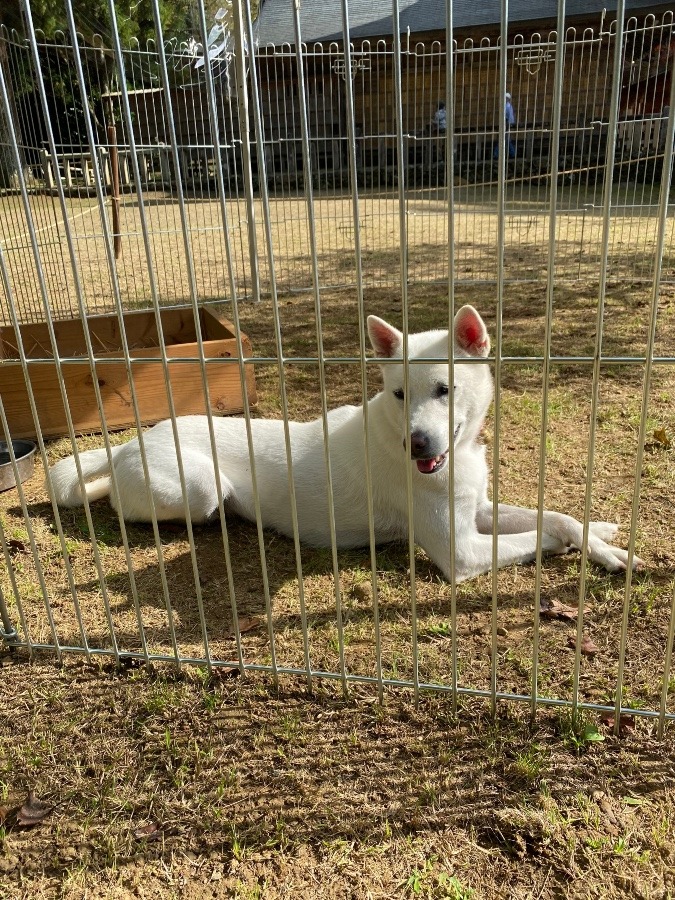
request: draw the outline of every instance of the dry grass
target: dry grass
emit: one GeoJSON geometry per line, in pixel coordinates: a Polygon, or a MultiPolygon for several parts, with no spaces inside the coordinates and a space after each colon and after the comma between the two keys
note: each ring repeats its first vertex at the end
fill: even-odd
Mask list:
{"type": "Polygon", "coordinates": [[[177,680],[142,670],[120,673],[75,662],[62,670],[33,666],[29,683],[18,666],[3,670],[14,683],[12,725],[3,708],[2,743],[9,801],[20,801],[27,785],[58,805],[41,826],[9,833],[0,862],[4,897],[240,897],[378,897],[483,898],[667,896],[672,887],[673,755],[643,733],[581,747],[565,716],[542,716],[534,728],[505,709],[495,722],[468,704],[455,720],[445,699],[425,697],[417,710],[399,695],[381,708],[356,689],[347,702],[323,686],[311,697],[289,680],[278,695],[259,682],[208,681],[194,674],[177,680]]]}
{"type": "MultiPolygon", "coordinates": [[[[608,238],[610,272],[613,278],[649,279],[656,245],[658,186],[617,184],[613,201],[618,206],[611,219],[608,238]]],[[[556,231],[556,268],[560,279],[597,278],[603,235],[602,202],[597,186],[560,185],[556,231]]],[[[454,189],[456,279],[466,282],[497,280],[497,194],[495,185],[459,185],[454,189]]],[[[508,280],[540,280],[547,264],[549,221],[547,190],[534,185],[517,183],[506,185],[505,276],[508,280]]],[[[405,209],[409,275],[411,283],[442,282],[447,276],[447,193],[442,187],[408,191],[405,209]]],[[[190,284],[179,209],[174,196],[153,191],[145,197],[145,216],[157,291],[161,303],[190,303],[190,284]]],[[[379,191],[364,191],[360,197],[359,220],[364,284],[395,287],[400,272],[398,195],[395,186],[379,191]]],[[[95,197],[74,195],[66,200],[84,302],[91,313],[114,311],[114,293],[106,256],[103,220],[95,197]]],[[[211,193],[187,198],[186,215],[196,290],[201,298],[214,299],[231,296],[220,203],[211,193]]],[[[348,192],[316,192],[313,208],[320,284],[334,287],[355,283],[353,202],[348,192]]],[[[270,196],[270,207],[276,280],[281,291],[312,287],[312,261],[306,202],[300,191],[294,196],[270,196]]],[[[54,316],[77,315],[75,286],[58,199],[38,192],[30,198],[43,272],[54,316]]],[[[19,196],[0,195],[0,231],[15,302],[21,321],[43,320],[44,316],[35,263],[19,196]]],[[[147,307],[151,286],[136,193],[127,193],[122,199],[120,227],[122,252],[114,267],[121,299],[127,308],[147,307]]],[[[226,202],[233,270],[238,296],[251,291],[251,262],[246,201],[232,195],[226,202]]],[[[263,292],[269,293],[269,268],[262,203],[256,197],[254,210],[257,263],[263,292]]],[[[674,221],[667,219],[663,276],[672,280],[675,275],[674,221]]],[[[8,316],[0,310],[0,323],[7,324],[8,316]]],[[[110,227],[110,210],[104,212],[110,227]]]]}
{"type": "MultiPolygon", "coordinates": [[[[302,679],[282,678],[279,692],[262,676],[239,681],[193,669],[176,678],[169,669],[114,671],[102,663],[71,660],[61,669],[43,660],[31,665],[5,654],[0,703],[0,805],[15,805],[31,789],[57,807],[40,827],[9,830],[0,855],[0,896],[15,897],[529,897],[666,897],[675,890],[672,845],[674,812],[672,735],[657,745],[653,721],[636,720],[619,739],[595,716],[572,725],[567,714],[541,711],[532,727],[524,707],[505,706],[492,722],[482,701],[463,699],[456,719],[447,697],[425,696],[416,710],[405,693],[389,694],[384,709],[374,702],[372,689],[356,688],[343,700],[336,685],[323,681],[309,697],[302,679]],[[596,726],[604,742],[588,741],[596,726]]],[[[675,373],[666,365],[656,370],[651,391],[637,545],[648,571],[635,577],[629,608],[623,704],[658,710],[664,677],[663,660],[675,579],[675,486],[672,453],[651,438],[656,427],[674,434],[675,373]]],[[[625,544],[631,505],[642,386],[641,366],[603,368],[592,517],[620,521],[625,544]]],[[[582,510],[590,401],[590,366],[557,367],[550,382],[546,504],[580,516],[582,510]]],[[[542,374],[535,363],[503,366],[500,497],[526,506],[536,503],[542,374]]],[[[615,690],[624,600],[623,581],[589,568],[585,630],[600,652],[581,661],[581,699],[611,704],[615,690]]],[[[531,686],[534,568],[499,572],[498,689],[527,695],[531,686]]],[[[406,547],[393,545],[377,551],[383,672],[394,679],[412,677],[411,623],[406,547]]],[[[450,680],[449,587],[420,551],[416,559],[421,679],[446,685],[450,680]]],[[[277,663],[294,668],[304,665],[293,543],[269,532],[265,537],[277,663]]],[[[376,674],[368,551],[340,553],[346,667],[351,673],[376,674]]],[[[492,579],[486,575],[458,588],[459,683],[486,690],[490,683],[492,579]]],[[[24,488],[59,636],[64,643],[79,643],[80,635],[64,564],[39,473],[24,488]]],[[[270,663],[256,528],[234,519],[229,528],[239,615],[263,619],[242,637],[245,660],[270,663]]],[[[91,509],[120,649],[135,650],[140,646],[131,585],[116,518],[104,502],[91,509]]],[[[304,548],[302,556],[313,668],[339,669],[331,554],[304,548]]],[[[166,526],[161,532],[167,582],[181,653],[203,656],[203,642],[186,531],[166,526]]],[[[215,658],[235,658],[220,529],[196,530],[196,550],[208,633],[215,658]]],[[[111,647],[84,514],[75,510],[62,515],[84,628],[92,646],[111,647]]],[[[150,528],[129,527],[133,570],[150,650],[171,653],[167,615],[150,528]]],[[[645,352],[649,290],[624,281],[609,285],[604,352],[619,356],[645,352]]],[[[593,350],[597,285],[583,284],[557,290],[553,352],[580,355],[593,350]]],[[[50,639],[32,556],[20,548],[29,538],[15,492],[0,496],[4,533],[17,542],[12,559],[33,640],[50,639]]],[[[540,286],[507,286],[503,348],[506,355],[537,355],[542,349],[544,303],[540,286]]],[[[554,699],[571,697],[573,624],[541,621],[539,692],[554,699]]],[[[358,350],[358,312],[353,295],[324,293],[321,301],[326,354],[340,357],[358,350]]],[[[299,295],[283,300],[282,319],[286,355],[312,355],[315,351],[312,298],[299,295]]],[[[578,600],[579,558],[573,555],[544,561],[541,595],[575,606],[578,600]]],[[[291,415],[306,419],[320,408],[315,368],[288,365],[291,415]]],[[[445,325],[443,290],[416,286],[410,288],[410,329],[445,325]]],[[[243,325],[260,356],[274,352],[271,311],[265,303],[242,309],[243,325]]],[[[359,369],[332,365],[327,368],[330,403],[360,402],[359,369]]],[[[660,298],[657,354],[670,354],[675,343],[675,299],[666,287],[660,298]]],[[[260,366],[258,415],[280,415],[276,369],[260,366]]],[[[366,309],[400,323],[400,301],[389,292],[372,290],[366,295],[366,309]]],[[[494,329],[495,293],[462,286],[456,300],[474,302],[494,329]]],[[[66,440],[48,446],[51,460],[68,453],[66,440]]],[[[2,572],[0,585],[11,602],[11,586],[2,572]]]]}

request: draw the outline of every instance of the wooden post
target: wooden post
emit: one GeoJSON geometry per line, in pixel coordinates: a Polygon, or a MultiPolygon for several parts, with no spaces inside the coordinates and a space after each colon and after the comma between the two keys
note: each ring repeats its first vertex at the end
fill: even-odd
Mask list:
{"type": "Polygon", "coordinates": [[[107,125],[107,130],[110,158],[112,196],[111,194],[112,206],[112,220],[113,242],[115,260],[119,258],[121,251],[120,214],[119,171],[118,151],[116,137],[116,129],[114,124],[107,125]]]}
{"type": "MultiPolygon", "coordinates": [[[[50,154],[45,148],[40,150],[40,154],[42,159],[43,173],[44,180],[48,188],[52,189],[55,187],[55,183],[50,154]]],[[[57,168],[57,176],[58,174],[58,166],[57,168]]]]}

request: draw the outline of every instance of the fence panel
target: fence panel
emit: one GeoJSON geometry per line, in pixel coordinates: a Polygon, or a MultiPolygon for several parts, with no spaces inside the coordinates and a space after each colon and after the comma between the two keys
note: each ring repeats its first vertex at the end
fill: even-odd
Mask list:
{"type": "MultiPolygon", "coordinates": [[[[73,286],[65,251],[55,187],[57,177],[65,187],[67,214],[78,252],[88,310],[112,309],[112,289],[102,264],[100,211],[93,199],[93,155],[98,159],[106,191],[106,216],[116,215],[117,272],[126,309],[149,307],[128,136],[121,114],[118,74],[101,65],[98,49],[78,44],[88,91],[97,107],[93,148],[84,139],[81,96],[73,77],[72,43],[64,33],[49,41],[37,34],[39,65],[48,86],[55,131],[55,157],[46,148],[45,123],[37,101],[29,49],[17,34],[3,33],[4,63],[10,103],[42,251],[42,264],[65,317],[73,312],[73,286]]],[[[221,146],[216,155],[208,119],[204,70],[195,68],[195,51],[173,42],[166,47],[171,109],[174,117],[200,297],[207,301],[227,297],[227,280],[218,264],[225,252],[219,225],[216,160],[223,165],[240,294],[249,297],[252,287],[248,219],[254,219],[256,243],[262,240],[260,186],[256,152],[252,160],[253,205],[247,208],[244,188],[237,74],[233,65],[218,68],[215,79],[221,146]]],[[[612,205],[611,271],[614,278],[651,279],[659,189],[665,145],[671,16],[628,21],[624,32],[622,66],[626,86],[622,89],[612,205]]],[[[559,279],[582,279],[599,263],[613,30],[568,29],[565,34],[562,115],[559,141],[557,266],[559,279]]],[[[499,43],[469,39],[454,49],[454,201],[457,212],[456,281],[496,283],[496,224],[499,43]]],[[[507,82],[516,114],[505,181],[507,228],[505,278],[513,282],[541,278],[550,191],[552,72],[556,54],[556,33],[545,35],[515,36],[507,51],[507,82]]],[[[442,41],[425,44],[407,39],[403,45],[403,142],[409,273],[413,282],[442,283],[447,276],[439,250],[447,241],[446,135],[434,121],[445,90],[446,52],[442,41]]],[[[363,279],[371,287],[396,285],[397,162],[391,41],[359,42],[352,69],[357,187],[360,193],[363,279]]],[[[303,178],[295,54],[290,46],[260,48],[256,61],[267,185],[272,216],[277,287],[284,292],[310,288],[311,266],[301,211],[303,178]]],[[[323,284],[344,287],[346,270],[352,271],[353,223],[351,219],[343,53],[339,44],[306,46],[304,53],[317,238],[323,284]]],[[[168,140],[167,97],[153,80],[158,66],[157,46],[122,48],[142,192],[146,195],[162,303],[184,302],[188,296],[176,198],[176,175],[168,140]]],[[[23,321],[40,320],[35,274],[26,264],[26,240],[14,174],[6,167],[1,236],[23,321]]],[[[259,252],[256,270],[263,292],[269,295],[269,261],[259,252]]],[[[673,278],[669,225],[663,279],[673,278]]],[[[4,159],[12,157],[5,141],[4,159]]]]}
{"type": "MultiPolygon", "coordinates": [[[[123,47],[115,30],[105,53],[78,33],[70,4],[67,31],[48,40],[29,26],[25,38],[3,31],[0,42],[0,272],[2,288],[0,439],[16,488],[0,496],[0,620],[4,642],[28,650],[261,671],[371,685],[435,690],[487,700],[634,713],[665,722],[672,718],[671,649],[675,624],[672,557],[663,536],[673,533],[671,451],[675,320],[668,293],[673,271],[670,189],[673,149],[672,14],[580,32],[572,28],[508,39],[418,41],[401,33],[348,42],[348,4],[341,4],[343,41],[305,45],[297,10],[295,44],[256,48],[249,8],[233,7],[232,53],[201,66],[209,30],[202,7],[194,42],[165,41],[155,1],[156,43],[123,47]],[[492,493],[526,506],[535,566],[481,573],[468,585],[458,584],[463,500],[466,411],[459,401],[430,408],[434,425],[447,417],[449,447],[413,467],[403,447],[415,447],[416,394],[432,357],[435,399],[489,363],[495,371],[496,405],[486,424],[492,493]],[[489,358],[482,331],[455,355],[414,334],[448,327],[463,302],[478,307],[494,340],[489,358]],[[437,517],[447,517],[447,565],[434,566],[433,540],[415,549],[425,521],[419,485],[448,464],[437,517]],[[620,562],[641,551],[651,571],[613,580],[598,567],[598,541],[617,518],[625,524],[620,562]],[[400,370],[401,425],[388,442],[397,464],[381,460],[380,370],[400,370]],[[563,509],[578,518],[580,555],[541,559],[550,542],[544,505],[563,509]],[[56,506],[49,466],[72,454],[83,505],[56,506]],[[37,475],[22,484],[13,437],[37,442],[37,475]],[[86,497],[94,450],[110,480],[86,497]],[[135,436],[139,455],[128,471],[112,462],[135,436]],[[306,525],[306,508],[317,503],[325,522],[319,538],[306,525]],[[367,312],[392,320],[401,334],[371,321],[375,358],[368,346],[367,312]],[[399,499],[392,521],[376,513],[391,492],[399,499]],[[145,509],[140,522],[120,511],[125,496],[145,509]],[[343,425],[359,452],[341,456],[343,425]],[[516,122],[506,127],[503,100],[509,91],[516,122]],[[162,439],[146,426],[167,418],[162,439]],[[225,463],[235,452],[240,466],[235,478],[225,463]],[[577,622],[569,635],[550,619],[577,622]],[[204,493],[212,502],[207,515],[195,500],[204,493]]],[[[495,564],[508,540],[492,513],[479,524],[495,564]]]]}

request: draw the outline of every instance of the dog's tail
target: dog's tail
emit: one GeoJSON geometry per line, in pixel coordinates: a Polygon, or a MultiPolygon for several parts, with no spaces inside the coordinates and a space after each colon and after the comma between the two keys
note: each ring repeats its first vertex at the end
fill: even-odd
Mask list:
{"type": "MultiPolygon", "coordinates": [[[[108,456],[105,449],[95,449],[79,453],[79,460],[86,491],[87,498],[90,502],[104,497],[110,494],[111,487],[110,470],[108,456]]],[[[58,506],[69,507],[82,506],[84,502],[81,486],[78,476],[74,457],[70,456],[57,462],[50,470],[52,495],[58,506]]],[[[112,448],[113,455],[120,448],[112,448]]]]}

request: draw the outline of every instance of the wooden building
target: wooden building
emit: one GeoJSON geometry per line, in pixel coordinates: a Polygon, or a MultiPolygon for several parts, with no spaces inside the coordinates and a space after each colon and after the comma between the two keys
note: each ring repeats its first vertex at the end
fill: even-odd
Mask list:
{"type": "MultiPolygon", "coordinates": [[[[590,0],[571,0],[566,5],[565,58],[561,103],[561,138],[563,155],[571,160],[602,150],[609,110],[616,25],[615,4],[590,0]]],[[[500,3],[494,1],[481,4],[454,2],[455,151],[460,168],[493,159],[504,103],[499,86],[500,3]]],[[[415,179],[422,165],[424,180],[441,176],[444,147],[433,119],[446,93],[445,0],[400,0],[401,100],[406,159],[415,179]]],[[[547,168],[553,114],[557,3],[553,0],[513,0],[509,5],[507,84],[517,120],[510,136],[519,157],[538,170],[547,168]]],[[[350,35],[353,48],[355,122],[360,161],[365,171],[395,172],[396,101],[391,8],[389,0],[349,0],[350,35]]],[[[341,4],[303,3],[300,15],[301,39],[306,48],[306,80],[314,140],[335,142],[346,138],[342,18],[341,4]]],[[[671,46],[672,6],[630,0],[625,21],[622,97],[653,96],[649,116],[660,117],[664,107],[664,75],[645,71],[643,56],[663,59],[663,46],[671,46]],[[650,90],[655,76],[661,92],[650,90]],[[638,77],[645,81],[642,87],[633,84],[638,77]]],[[[271,102],[266,112],[273,133],[293,138],[296,118],[274,114],[297,106],[297,85],[292,58],[295,36],[291,5],[282,0],[264,0],[257,23],[262,82],[277,87],[269,92],[270,99],[284,95],[282,104],[271,102]],[[292,60],[281,71],[273,61],[280,53],[292,60]]],[[[624,116],[643,115],[645,104],[634,112],[622,101],[624,116]]]]}
{"type": "MultiPolygon", "coordinates": [[[[599,169],[606,139],[615,45],[616,16],[597,0],[568,0],[561,102],[561,157],[563,170],[599,169]]],[[[435,115],[446,96],[445,0],[400,0],[401,96],[404,160],[409,185],[440,184],[445,176],[446,136],[435,115]]],[[[500,46],[500,3],[471,4],[464,0],[454,5],[454,118],[456,173],[471,180],[485,180],[498,148],[499,123],[505,107],[499,86],[500,46]]],[[[349,0],[354,110],[358,178],[364,185],[392,184],[398,176],[396,83],[390,0],[349,0]]],[[[553,114],[557,3],[553,0],[511,0],[507,54],[507,84],[517,119],[508,136],[519,171],[535,176],[548,172],[553,114]]],[[[301,33],[313,178],[318,188],[348,185],[347,108],[341,5],[312,3],[301,6],[301,33]]],[[[264,150],[269,186],[293,191],[303,180],[301,113],[292,5],[285,0],[264,0],[256,23],[258,80],[264,130],[264,150]]],[[[666,130],[661,116],[668,97],[674,45],[672,8],[631,0],[627,11],[623,43],[620,138],[633,154],[656,149],[666,130]]],[[[194,188],[214,181],[214,161],[204,78],[184,76],[170,94],[185,180],[194,188]]],[[[144,147],[163,183],[171,183],[174,173],[169,145],[168,112],[163,92],[158,88],[133,92],[130,97],[137,143],[144,147]]],[[[223,66],[216,81],[222,161],[229,182],[240,182],[242,171],[242,134],[234,66],[223,66]]]]}

